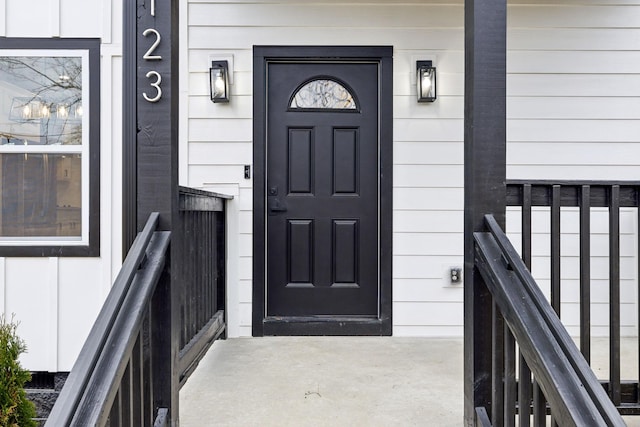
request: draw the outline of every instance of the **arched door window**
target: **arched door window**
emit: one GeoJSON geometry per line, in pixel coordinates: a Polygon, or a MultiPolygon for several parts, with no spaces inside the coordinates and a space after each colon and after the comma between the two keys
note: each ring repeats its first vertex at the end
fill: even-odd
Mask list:
{"type": "Polygon", "coordinates": [[[307,81],[297,88],[290,100],[289,110],[338,110],[356,112],[360,110],[355,96],[346,84],[329,77],[317,77],[307,81]]]}

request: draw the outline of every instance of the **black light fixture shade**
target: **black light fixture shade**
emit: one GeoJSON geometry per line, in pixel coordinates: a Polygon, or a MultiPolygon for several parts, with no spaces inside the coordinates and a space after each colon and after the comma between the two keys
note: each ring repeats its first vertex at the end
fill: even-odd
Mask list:
{"type": "Polygon", "coordinates": [[[426,61],[417,61],[417,90],[418,102],[434,102],[437,96],[436,77],[436,68],[433,66],[432,61],[424,60],[426,61]]]}
{"type": "Polygon", "coordinates": [[[212,61],[210,72],[210,90],[211,100],[215,103],[225,103],[229,102],[229,70],[228,61],[224,60],[220,61],[212,61]]]}

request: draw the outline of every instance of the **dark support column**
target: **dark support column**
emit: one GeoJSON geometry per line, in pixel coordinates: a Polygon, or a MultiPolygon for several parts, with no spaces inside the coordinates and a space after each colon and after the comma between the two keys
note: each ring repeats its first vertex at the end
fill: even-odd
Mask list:
{"type": "MultiPolygon", "coordinates": [[[[179,2],[162,0],[126,0],[136,2],[136,73],[137,83],[136,98],[137,118],[136,201],[137,229],[141,230],[151,212],[160,212],[158,230],[175,230],[178,217],[178,102],[179,98],[178,81],[178,20],[179,2]]],[[[154,406],[168,408],[171,425],[177,425],[178,415],[179,367],[180,290],[176,276],[175,263],[181,259],[176,252],[176,239],[180,239],[180,233],[172,232],[168,272],[159,283],[153,315],[162,324],[162,328],[153,332],[154,339],[160,347],[160,355],[153,362],[154,375],[166,375],[154,390],[154,406]]],[[[126,13],[131,7],[125,7],[126,13]]]]}
{"type": "Polygon", "coordinates": [[[138,119],[137,158],[137,205],[138,231],[143,228],[150,213],[156,211],[160,213],[158,230],[171,230],[173,210],[177,209],[178,97],[178,9],[176,1],[156,0],[138,0],[137,49],[137,115],[138,119]],[[160,94],[154,85],[159,86],[161,91],[159,99],[151,103],[145,98],[154,99],[160,94]],[[153,31],[159,34],[160,42],[155,49],[150,49],[159,38],[153,31]],[[162,59],[143,59],[144,54],[162,59]],[[155,17],[151,15],[152,3],[155,3],[155,17]],[[152,30],[144,37],[143,33],[148,30],[152,30]]]}
{"type": "Polygon", "coordinates": [[[474,267],[474,253],[473,232],[484,230],[483,216],[491,212],[504,228],[506,186],[506,0],[465,0],[465,159],[465,240],[464,257],[465,263],[464,290],[465,341],[464,360],[465,426],[474,426],[475,407],[484,407],[490,410],[492,381],[491,370],[491,336],[492,324],[490,295],[478,272],[474,267]]]}

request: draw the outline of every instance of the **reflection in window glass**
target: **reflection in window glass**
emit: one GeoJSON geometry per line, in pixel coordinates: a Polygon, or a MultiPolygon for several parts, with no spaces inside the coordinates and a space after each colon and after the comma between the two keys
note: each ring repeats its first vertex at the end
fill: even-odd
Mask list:
{"type": "Polygon", "coordinates": [[[325,79],[317,79],[305,84],[296,92],[291,101],[290,109],[338,109],[355,110],[357,107],[353,96],[348,89],[336,81],[325,79]]]}
{"type": "Polygon", "coordinates": [[[81,155],[49,154],[28,154],[0,154],[0,208],[0,234],[3,238],[55,236],[60,237],[80,237],[82,228],[81,208],[82,196],[81,186],[82,176],[81,155]]]}
{"type": "Polygon", "coordinates": [[[86,238],[86,228],[83,223],[86,218],[86,193],[83,175],[88,144],[87,129],[83,129],[88,109],[83,98],[83,66],[86,62],[86,55],[73,56],[73,52],[66,51],[0,51],[0,242],[54,241],[78,242],[86,238]]]}
{"type": "Polygon", "coordinates": [[[84,113],[82,98],[82,57],[0,56],[0,144],[27,145],[82,145],[82,117],[84,113]]]}

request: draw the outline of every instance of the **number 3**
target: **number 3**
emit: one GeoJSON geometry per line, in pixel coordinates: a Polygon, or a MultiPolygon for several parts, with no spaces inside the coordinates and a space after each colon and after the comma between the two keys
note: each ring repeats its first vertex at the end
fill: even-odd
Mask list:
{"type": "Polygon", "coordinates": [[[153,103],[157,102],[161,99],[162,95],[162,90],[160,86],[162,80],[161,76],[158,72],[154,71],[149,71],[146,75],[147,78],[151,78],[152,76],[156,76],[156,81],[149,84],[156,89],[157,93],[155,97],[151,98],[146,93],[143,93],[143,96],[146,101],[153,103]]]}

